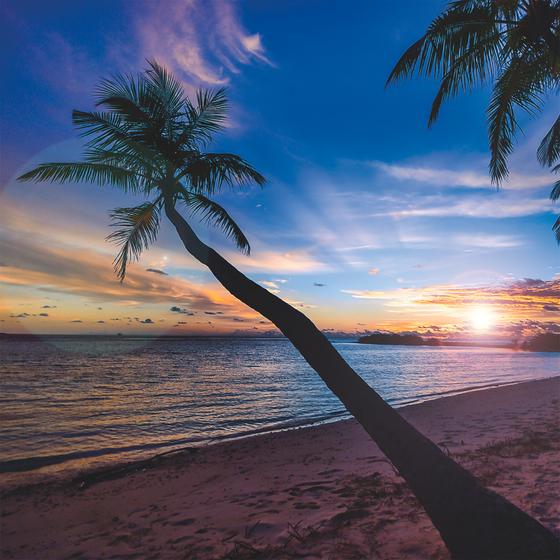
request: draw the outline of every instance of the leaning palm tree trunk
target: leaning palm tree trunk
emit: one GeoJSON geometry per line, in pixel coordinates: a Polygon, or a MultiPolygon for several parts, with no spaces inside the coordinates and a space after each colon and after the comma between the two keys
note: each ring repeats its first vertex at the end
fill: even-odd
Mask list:
{"type": "Polygon", "coordinates": [[[472,475],[446,455],[433,443],[419,432],[386,403],[346,362],[313,323],[303,314],[245,276],[214,250],[202,242],[169,200],[165,206],[166,215],[174,226],[187,251],[208,268],[222,285],[235,297],[273,322],[294,345],[331,390],[364,428],[402,475],[429,515],[455,559],[529,559],[558,558],[559,543],[555,536],[537,521],[499,495],[481,486],[472,475]]]}

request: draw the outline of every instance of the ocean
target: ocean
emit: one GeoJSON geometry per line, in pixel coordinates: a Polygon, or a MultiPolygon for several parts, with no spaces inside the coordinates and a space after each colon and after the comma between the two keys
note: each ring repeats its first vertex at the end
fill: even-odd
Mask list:
{"type": "MultiPolygon", "coordinates": [[[[204,445],[221,440],[347,418],[348,414],[287,340],[279,338],[169,338],[72,336],[49,336],[39,339],[0,339],[0,482],[15,483],[39,480],[44,476],[142,458],[182,447],[204,445]]],[[[399,406],[479,388],[554,376],[560,374],[560,360],[557,353],[536,353],[487,348],[378,346],[360,344],[347,340],[335,340],[334,345],[355,370],[392,405],[399,406]]]]}

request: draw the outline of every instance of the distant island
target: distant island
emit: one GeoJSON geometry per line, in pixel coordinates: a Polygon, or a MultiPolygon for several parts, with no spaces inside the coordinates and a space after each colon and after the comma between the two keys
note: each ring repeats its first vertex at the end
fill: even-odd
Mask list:
{"type": "Polygon", "coordinates": [[[369,335],[363,336],[358,339],[359,343],[369,344],[390,345],[422,346],[437,346],[442,345],[441,341],[434,338],[429,338],[425,339],[418,335],[410,334],[382,333],[374,333],[369,335]]]}
{"type": "Polygon", "coordinates": [[[478,343],[460,342],[454,341],[442,340],[435,338],[424,338],[416,334],[383,333],[379,332],[360,337],[357,342],[364,344],[391,345],[418,346],[451,346],[486,347],[505,348],[538,352],[560,352],[560,334],[550,333],[546,333],[540,334],[520,344],[516,343],[500,345],[486,345],[478,343]]]}
{"type": "Polygon", "coordinates": [[[523,343],[520,348],[524,350],[528,350],[538,352],[560,352],[560,334],[552,333],[544,333],[538,335],[523,343]]]}

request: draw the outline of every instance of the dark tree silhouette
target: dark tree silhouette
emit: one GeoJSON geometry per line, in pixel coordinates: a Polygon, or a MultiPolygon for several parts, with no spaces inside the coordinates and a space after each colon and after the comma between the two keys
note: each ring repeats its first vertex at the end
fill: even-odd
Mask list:
{"type": "Polygon", "coordinates": [[[137,258],[156,238],[161,215],[165,214],[175,228],[187,251],[207,267],[231,294],[273,322],[291,342],[371,436],[409,484],[456,558],[552,558],[557,548],[557,540],[545,527],[500,496],[482,487],[471,474],[457,464],[407,422],[355,373],[324,336],[306,316],[245,276],[199,238],[178,210],[182,206],[221,229],[234,240],[239,248],[248,252],[249,244],[238,226],[224,209],[208,197],[228,187],[234,188],[248,182],[264,184],[264,177],[237,155],[204,152],[212,136],[222,128],[226,114],[226,99],[224,91],[198,93],[195,104],[186,97],[178,81],[163,68],[152,62],[148,70],[136,78],[122,77],[103,81],[97,92],[98,105],[106,107],[106,112],[73,112],[74,123],[89,139],[84,161],[73,163],[46,163],[20,176],[21,181],[33,181],[109,183],[124,190],[145,195],[148,201],[134,208],[119,208],[112,213],[116,229],[109,237],[121,245],[114,267],[123,281],[129,260],[137,258]]]}
{"type": "MultiPolygon", "coordinates": [[[[432,104],[428,126],[436,120],[443,102],[449,98],[488,83],[493,83],[492,96],[487,110],[489,139],[491,157],[489,167],[492,180],[498,186],[508,175],[507,159],[513,150],[513,140],[519,129],[515,111],[520,109],[532,115],[539,113],[547,94],[557,94],[560,86],[560,0],[458,0],[448,4],[447,8],[431,22],[425,34],[408,48],[397,63],[388,78],[387,84],[416,75],[436,77],[442,81],[432,104]]],[[[554,123],[538,148],[537,155],[541,165],[552,167],[552,173],[560,173],[560,116],[554,123]]],[[[560,181],[556,181],[550,197],[554,202],[560,198],[560,181]]],[[[560,216],[552,227],[560,244],[560,216]]]]}

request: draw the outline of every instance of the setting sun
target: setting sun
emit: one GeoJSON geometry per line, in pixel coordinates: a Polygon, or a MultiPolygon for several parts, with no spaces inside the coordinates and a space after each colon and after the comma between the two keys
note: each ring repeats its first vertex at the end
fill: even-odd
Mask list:
{"type": "Polygon", "coordinates": [[[489,330],[495,325],[496,319],[493,311],[486,307],[476,307],[471,311],[470,316],[470,321],[473,329],[480,332],[484,332],[489,330]]]}

